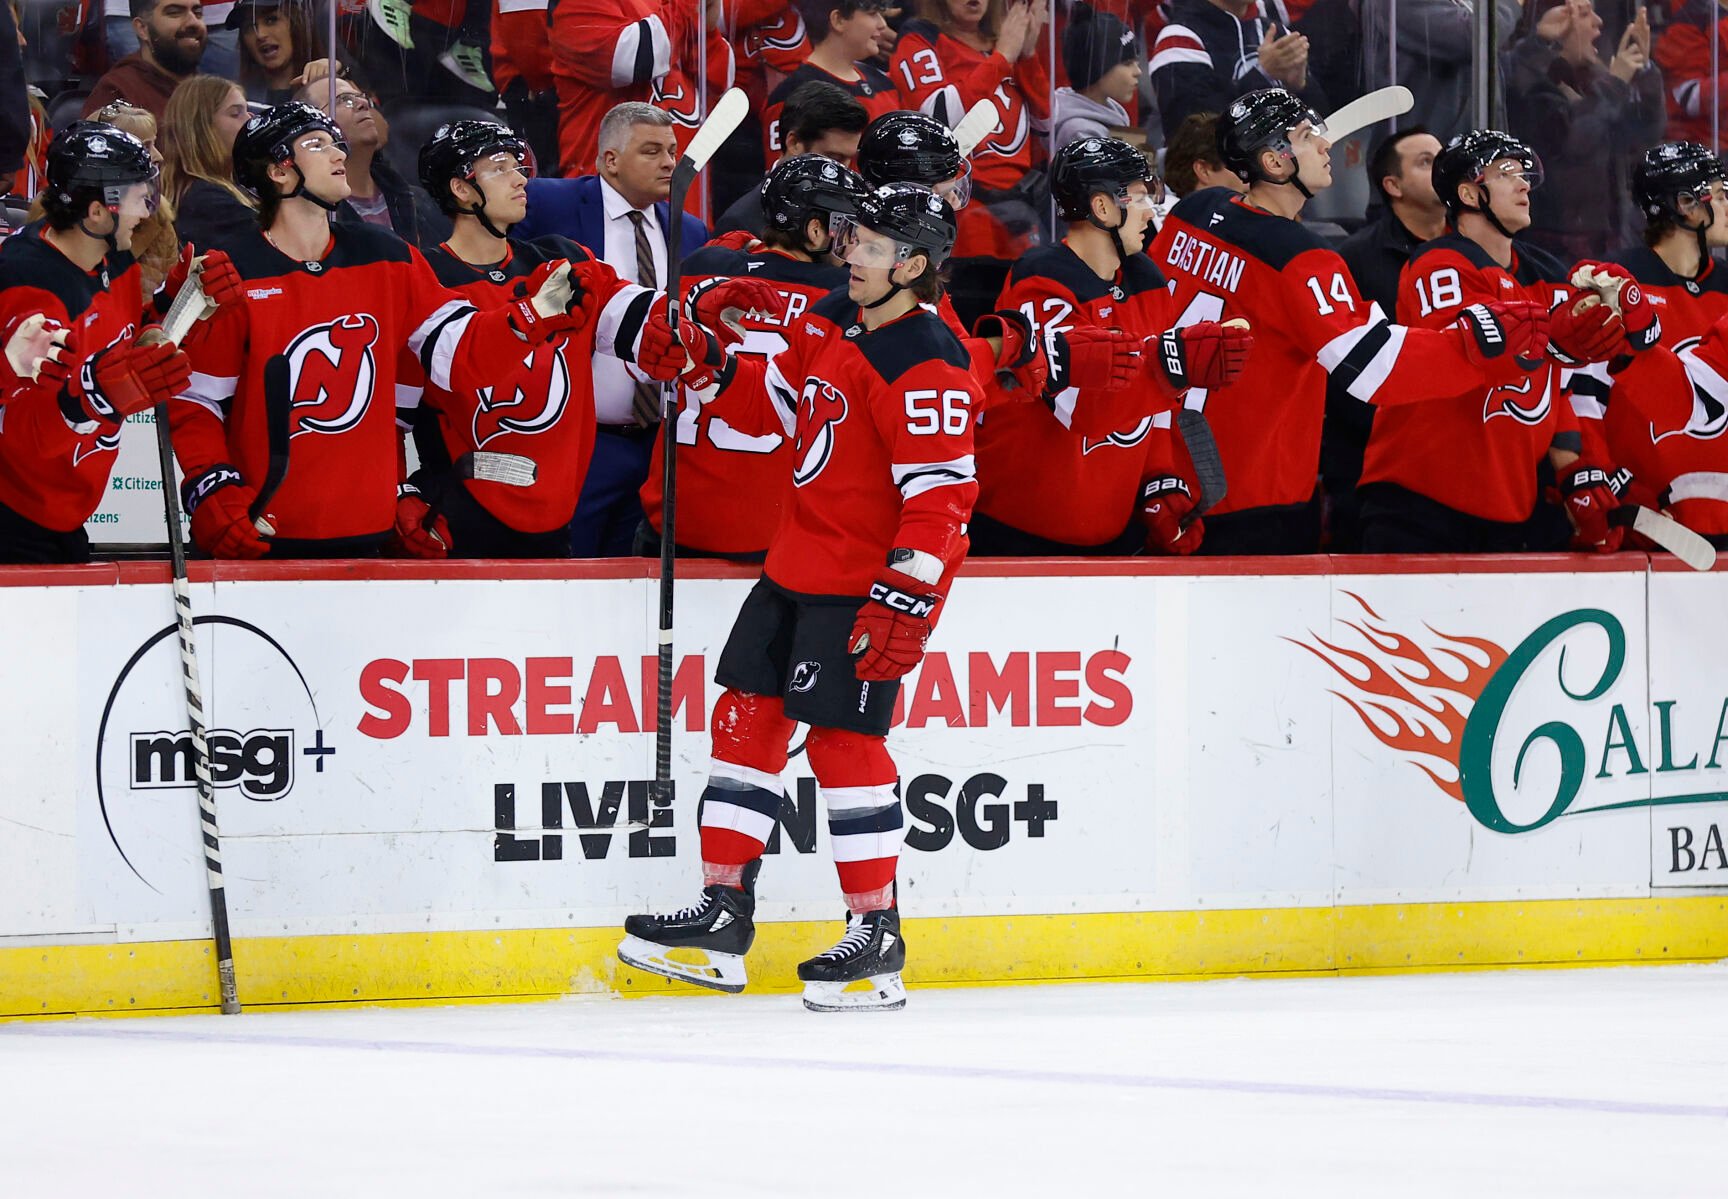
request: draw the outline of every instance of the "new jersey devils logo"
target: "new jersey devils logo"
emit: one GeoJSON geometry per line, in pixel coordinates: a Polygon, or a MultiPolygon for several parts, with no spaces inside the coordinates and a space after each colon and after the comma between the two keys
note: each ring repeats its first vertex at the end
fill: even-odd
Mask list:
{"type": "Polygon", "coordinates": [[[1109,447],[1130,448],[1137,445],[1146,439],[1154,425],[1155,417],[1147,416],[1131,430],[1126,432],[1113,432],[1100,439],[1083,437],[1083,457],[1095,450],[1109,447]]]}
{"type": "Polygon", "coordinates": [[[572,390],[568,366],[558,346],[542,344],[518,362],[512,376],[500,386],[481,388],[478,393],[480,403],[472,422],[474,443],[477,449],[505,433],[532,435],[542,433],[556,424],[566,409],[572,390]]]}
{"type": "Polygon", "coordinates": [[[1551,400],[1547,377],[1543,378],[1541,390],[1534,403],[1530,403],[1527,398],[1535,388],[1536,381],[1533,376],[1525,378],[1519,385],[1504,384],[1491,389],[1485,398],[1483,414],[1484,425],[1496,417],[1507,416],[1524,425],[1536,425],[1545,420],[1551,409],[1551,400]]]}
{"type": "Polygon", "coordinates": [[[1702,338],[1691,338],[1674,347],[1685,366],[1693,388],[1693,411],[1684,427],[1658,433],[1653,424],[1650,429],[1652,442],[1659,442],[1670,437],[1683,435],[1702,440],[1715,439],[1728,430],[1728,381],[1696,352],[1702,338]]]}
{"type": "Polygon", "coordinates": [[[677,124],[693,130],[701,124],[695,89],[687,86],[682,75],[677,72],[671,72],[653,83],[651,90],[653,104],[669,114],[677,124]]]}
{"type": "Polygon", "coordinates": [[[831,383],[812,378],[806,382],[799,403],[795,447],[794,483],[799,486],[807,485],[820,474],[832,457],[837,427],[846,419],[849,409],[848,399],[831,383]]]}
{"type": "Polygon", "coordinates": [[[342,316],[329,323],[307,329],[294,338],[285,353],[288,360],[293,414],[293,438],[305,433],[338,434],[354,428],[364,416],[372,399],[378,372],[373,349],[380,335],[377,319],[366,313],[342,316]]]}

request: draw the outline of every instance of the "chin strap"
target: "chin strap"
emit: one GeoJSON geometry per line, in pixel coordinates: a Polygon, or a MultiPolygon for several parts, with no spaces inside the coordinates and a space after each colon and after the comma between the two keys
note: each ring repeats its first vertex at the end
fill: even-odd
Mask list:
{"type": "Polygon", "coordinates": [[[330,202],[314,194],[307,189],[305,176],[298,166],[290,159],[285,165],[293,169],[299,181],[294,190],[283,198],[303,198],[323,209],[328,213],[335,213],[341,202],[330,202]]]}
{"type": "Polygon", "coordinates": [[[888,291],[876,301],[862,304],[862,309],[874,309],[884,305],[905,289],[906,285],[895,282],[890,274],[888,291]]]}
{"type": "Polygon", "coordinates": [[[470,208],[457,208],[458,213],[474,217],[479,223],[491,236],[502,241],[508,240],[508,234],[506,230],[502,230],[495,225],[486,213],[484,203],[470,208]]]}
{"type": "MultiPolygon", "coordinates": [[[[1512,240],[1516,235],[1506,228],[1498,216],[1493,212],[1491,204],[1484,203],[1477,207],[1461,210],[1483,217],[1498,233],[1512,240]]],[[[1487,201],[1487,194],[1485,189],[1479,189],[1479,200],[1487,201]]]]}
{"type": "Polygon", "coordinates": [[[1117,202],[1119,218],[1119,223],[1114,226],[1103,225],[1089,209],[1087,213],[1087,221],[1094,227],[1107,233],[1118,258],[1119,267],[1129,256],[1121,239],[1121,229],[1125,226],[1127,214],[1126,208],[1118,198],[1117,202]]]}

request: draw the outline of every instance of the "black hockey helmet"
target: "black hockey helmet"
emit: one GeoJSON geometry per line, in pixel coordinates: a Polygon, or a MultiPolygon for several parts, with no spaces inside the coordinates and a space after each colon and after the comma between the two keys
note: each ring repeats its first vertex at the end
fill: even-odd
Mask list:
{"type": "Polygon", "coordinates": [[[765,177],[759,188],[767,227],[800,238],[809,220],[813,218],[828,220],[835,215],[853,215],[870,190],[860,174],[821,154],[804,154],[782,159],[765,177]]]}
{"type": "MultiPolygon", "coordinates": [[[[333,119],[315,107],[301,101],[287,101],[250,117],[234,141],[233,158],[236,182],[260,198],[269,194],[272,187],[268,173],[271,166],[293,166],[295,142],[312,133],[324,131],[346,151],[346,141],[333,119]]],[[[305,192],[303,176],[290,196],[303,196],[331,211],[336,206],[305,192]]]]}
{"type": "Polygon", "coordinates": [[[1294,153],[1288,136],[1291,130],[1307,121],[1317,133],[1325,133],[1324,122],[1309,105],[1283,88],[1268,88],[1244,94],[1228,104],[1217,122],[1218,152],[1223,165],[1249,183],[1268,181],[1259,167],[1259,154],[1268,148],[1286,156],[1294,153]]]}
{"type": "Polygon", "coordinates": [[[858,170],[870,187],[877,188],[889,183],[913,183],[929,186],[952,179],[962,171],[963,161],[958,142],[952,131],[939,120],[919,112],[895,111],[879,116],[868,125],[860,141],[857,156],[858,170]]]}
{"type": "Polygon", "coordinates": [[[479,160],[495,154],[514,155],[527,171],[530,157],[526,141],[505,125],[487,120],[464,119],[439,126],[433,136],[420,150],[418,164],[420,183],[446,215],[474,214],[473,210],[461,208],[449,186],[452,180],[475,183],[474,167],[479,160]]]}
{"type": "Polygon", "coordinates": [[[143,143],[134,136],[110,125],[93,121],[77,121],[55,134],[47,152],[45,185],[40,193],[44,211],[53,223],[81,222],[90,202],[95,201],[117,210],[125,188],[139,184],[152,184],[157,178],[157,169],[143,143]]]}
{"type": "MultiPolygon", "coordinates": [[[[1728,174],[1720,158],[1701,143],[1679,141],[1662,143],[1647,150],[1634,169],[1632,181],[1633,196],[1651,223],[1684,224],[1684,218],[1678,205],[1682,196],[1704,202],[1716,182],[1728,183],[1728,174]]],[[[1705,206],[1705,228],[1711,223],[1714,214],[1705,206]]]]}
{"type": "Polygon", "coordinates": [[[1487,210],[1485,193],[1478,196],[1475,206],[1467,205],[1459,196],[1459,188],[1465,185],[1482,183],[1491,164],[1503,160],[1511,160],[1519,164],[1532,189],[1542,181],[1542,167],[1539,157],[1527,144],[1507,133],[1497,130],[1476,130],[1457,135],[1447,143],[1433,163],[1432,179],[1435,190],[1453,221],[1460,212],[1476,212],[1485,215],[1498,226],[1498,220],[1487,210]]]}
{"type": "Polygon", "coordinates": [[[1068,143],[1057,152],[1050,169],[1051,191],[1063,218],[1072,221],[1091,220],[1091,196],[1104,193],[1116,198],[1119,204],[1125,201],[1128,187],[1135,182],[1144,183],[1152,193],[1157,191],[1158,177],[1146,155],[1125,141],[1109,137],[1084,137],[1068,143]]]}
{"type": "Polygon", "coordinates": [[[907,260],[917,253],[926,253],[932,268],[939,268],[946,260],[954,245],[957,234],[957,223],[954,212],[945,201],[928,187],[907,183],[891,183],[878,188],[861,198],[855,215],[841,218],[836,231],[836,256],[847,260],[839,245],[847,225],[861,227],[892,238],[896,244],[893,263],[864,265],[893,265],[907,260]]]}

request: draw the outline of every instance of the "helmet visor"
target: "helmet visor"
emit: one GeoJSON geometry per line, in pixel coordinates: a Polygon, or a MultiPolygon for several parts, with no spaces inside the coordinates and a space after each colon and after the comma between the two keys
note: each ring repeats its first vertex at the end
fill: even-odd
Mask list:
{"type": "Polygon", "coordinates": [[[1488,164],[1483,173],[1483,182],[1487,183],[1499,178],[1516,180],[1521,178],[1533,190],[1541,185],[1546,176],[1541,161],[1533,150],[1525,156],[1500,158],[1488,164]]]}
{"type": "Polygon", "coordinates": [[[472,168],[475,181],[482,184],[494,179],[504,179],[513,182],[518,178],[524,180],[534,177],[535,171],[532,163],[521,160],[514,154],[504,150],[476,160],[472,168]]]}
{"type": "Polygon", "coordinates": [[[868,269],[890,269],[921,251],[916,247],[860,225],[853,217],[836,214],[831,223],[834,240],[832,255],[846,264],[868,269]]]}
{"type": "Polygon", "coordinates": [[[156,212],[160,200],[159,179],[154,173],[150,179],[135,183],[112,186],[105,189],[106,204],[121,218],[147,218],[156,212]]]}
{"type": "Polygon", "coordinates": [[[969,161],[963,159],[959,172],[951,179],[934,184],[931,190],[946,200],[954,211],[958,212],[968,206],[972,193],[972,169],[969,161]]]}

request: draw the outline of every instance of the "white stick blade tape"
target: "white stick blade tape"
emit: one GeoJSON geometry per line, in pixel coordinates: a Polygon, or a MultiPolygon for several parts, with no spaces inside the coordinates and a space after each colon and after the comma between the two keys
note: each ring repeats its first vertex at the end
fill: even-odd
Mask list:
{"type": "Polygon", "coordinates": [[[1665,549],[1694,570],[1709,571],[1714,567],[1717,555],[1714,547],[1705,539],[1666,515],[1647,508],[1640,508],[1634,520],[1633,529],[1665,549]]]}
{"type": "Polygon", "coordinates": [[[732,88],[727,91],[712,108],[709,115],[695,135],[683,155],[693,163],[697,170],[703,169],[713,154],[741,123],[749,108],[748,100],[742,89],[732,88]]]}
{"type": "Polygon", "coordinates": [[[178,345],[192,328],[206,313],[209,303],[195,272],[186,280],[160,325],[166,340],[178,345]]]}
{"type": "Polygon", "coordinates": [[[969,157],[982,141],[996,131],[1001,122],[996,107],[990,100],[985,99],[977,102],[967,111],[953,129],[962,159],[969,157]]]}
{"type": "Polygon", "coordinates": [[[514,486],[529,486],[537,480],[537,464],[533,459],[520,455],[497,452],[476,451],[473,455],[474,479],[514,486]]]}
{"type": "Polygon", "coordinates": [[[1325,118],[1327,139],[1335,142],[1364,128],[1408,113],[1414,106],[1413,92],[1401,85],[1392,85],[1367,94],[1345,105],[1325,118]]]}

